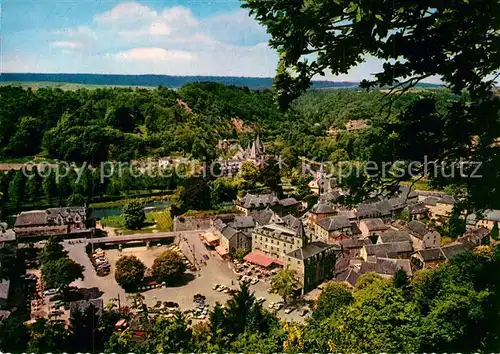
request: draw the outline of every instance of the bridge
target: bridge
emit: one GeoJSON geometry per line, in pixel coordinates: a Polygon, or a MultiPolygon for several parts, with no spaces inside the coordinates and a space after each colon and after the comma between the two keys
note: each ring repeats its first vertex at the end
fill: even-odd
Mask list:
{"type": "Polygon", "coordinates": [[[205,230],[190,230],[192,231],[172,232],[164,232],[152,233],[136,234],[116,236],[100,237],[93,238],[89,239],[84,239],[83,243],[84,242],[89,242],[95,244],[122,244],[133,243],[138,242],[143,243],[159,241],[166,239],[174,239],[179,236],[182,235],[186,236],[187,235],[203,233],[205,230]]]}

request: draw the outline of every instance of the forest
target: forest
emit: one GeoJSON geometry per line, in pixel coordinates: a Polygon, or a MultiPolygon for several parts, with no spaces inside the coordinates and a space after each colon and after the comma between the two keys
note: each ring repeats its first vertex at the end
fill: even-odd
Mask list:
{"type": "MultiPolygon", "coordinates": [[[[274,101],[272,90],[257,90],[206,82],[185,85],[177,91],[162,87],[156,89],[106,88],[91,90],[64,91],[59,89],[45,88],[23,90],[12,86],[0,87],[1,100],[0,115],[0,157],[5,161],[36,156],[43,158],[96,164],[106,160],[127,161],[147,156],[162,157],[180,153],[194,158],[215,157],[215,147],[219,139],[238,139],[244,147],[255,135],[260,134],[270,151],[289,157],[292,163],[300,156],[327,160],[333,152],[342,149],[347,152],[347,157],[355,159],[363,155],[364,138],[371,133],[354,134],[344,133],[338,138],[328,136],[327,131],[333,128],[342,128],[348,120],[363,119],[373,120],[386,117],[382,108],[384,93],[355,90],[313,90],[300,97],[289,112],[280,111],[274,101]],[[238,129],[230,120],[239,118],[248,129],[238,129]],[[188,105],[179,105],[180,100],[188,105]]],[[[419,93],[409,93],[395,106],[395,111],[417,97],[419,93]]],[[[438,96],[445,100],[447,95],[445,90],[431,89],[425,91],[428,95],[438,96]]]]}
{"type": "MultiPolygon", "coordinates": [[[[305,157],[317,161],[361,161],[369,158],[385,132],[376,125],[389,119],[383,106],[384,94],[378,91],[368,92],[353,89],[343,90],[313,90],[298,98],[289,110],[283,111],[276,105],[272,90],[251,90],[247,88],[206,82],[188,84],[177,90],[160,87],[153,89],[112,88],[86,89],[67,91],[55,88],[24,89],[8,86],[0,88],[0,162],[46,161],[54,163],[65,161],[75,164],[59,182],[52,173],[48,178],[41,178],[45,171],[32,172],[35,178],[28,178],[20,171],[12,170],[0,176],[1,203],[11,211],[23,208],[65,205],[70,197],[75,201],[99,202],[137,196],[170,194],[181,183],[176,176],[162,177],[143,175],[135,179],[129,174],[102,179],[98,167],[102,161],[126,162],[165,156],[212,160],[220,156],[230,156],[231,152],[219,151],[216,147],[219,140],[238,141],[244,148],[259,134],[267,152],[284,159],[281,176],[301,183],[300,176],[300,159],[305,157]],[[345,131],[346,121],[361,119],[372,124],[366,130],[345,131]],[[83,166],[83,172],[77,173],[78,166],[83,166]]],[[[417,91],[405,95],[392,110],[391,117],[424,93],[417,91]]],[[[444,104],[451,95],[445,89],[425,89],[424,94],[435,97],[444,104]]],[[[219,185],[235,185],[231,182],[218,181],[219,185]]],[[[212,194],[212,200],[220,199],[212,194]]]]}

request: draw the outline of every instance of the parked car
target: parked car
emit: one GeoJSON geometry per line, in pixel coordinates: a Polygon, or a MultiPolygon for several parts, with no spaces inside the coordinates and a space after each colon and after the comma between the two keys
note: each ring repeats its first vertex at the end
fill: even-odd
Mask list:
{"type": "Polygon", "coordinates": [[[289,314],[294,311],[294,308],[292,307],[287,307],[284,312],[286,313],[284,314],[289,314]]]}
{"type": "Polygon", "coordinates": [[[212,288],[214,290],[218,290],[218,289],[220,285],[218,284],[214,284],[212,288]]]}
{"type": "Polygon", "coordinates": [[[48,296],[56,294],[59,291],[56,289],[47,289],[49,290],[45,290],[43,293],[44,296],[48,296]]]}
{"type": "Polygon", "coordinates": [[[269,309],[273,309],[275,305],[275,302],[270,302],[268,306],[269,309]]]}
{"type": "Polygon", "coordinates": [[[284,304],[280,302],[279,302],[275,304],[274,307],[275,310],[279,310],[283,308],[284,304]]]}
{"type": "Polygon", "coordinates": [[[257,303],[261,303],[265,302],[266,299],[263,297],[259,297],[256,299],[257,303]]]}
{"type": "Polygon", "coordinates": [[[299,316],[303,317],[304,316],[310,311],[307,309],[303,309],[299,312],[299,316]]]}
{"type": "Polygon", "coordinates": [[[257,278],[253,278],[250,283],[253,285],[257,284],[259,281],[259,279],[257,278]]]}

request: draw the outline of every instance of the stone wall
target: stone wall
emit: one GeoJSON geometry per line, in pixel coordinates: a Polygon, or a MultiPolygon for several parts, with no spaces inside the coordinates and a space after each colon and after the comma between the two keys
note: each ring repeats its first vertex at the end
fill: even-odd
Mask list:
{"type": "Polygon", "coordinates": [[[180,216],[174,218],[174,232],[180,231],[199,230],[203,230],[208,229],[211,225],[211,220],[216,216],[212,215],[203,215],[199,216],[180,216]]]}

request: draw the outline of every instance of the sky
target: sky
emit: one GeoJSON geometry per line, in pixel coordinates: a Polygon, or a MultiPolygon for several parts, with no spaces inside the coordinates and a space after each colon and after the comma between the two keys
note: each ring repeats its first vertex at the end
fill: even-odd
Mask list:
{"type": "MultiPolygon", "coordinates": [[[[263,26],[249,16],[248,10],[241,9],[239,0],[165,0],[161,1],[73,0],[0,0],[2,4],[1,13],[1,72],[139,74],[196,75],[274,77],[278,56],[268,45],[269,36],[263,26]]],[[[343,81],[359,81],[380,70],[381,64],[372,58],[345,75],[317,77],[321,79],[343,81]]]]}

